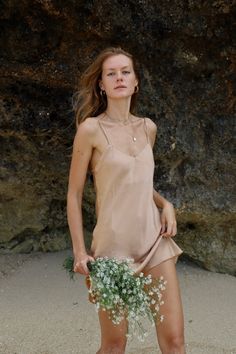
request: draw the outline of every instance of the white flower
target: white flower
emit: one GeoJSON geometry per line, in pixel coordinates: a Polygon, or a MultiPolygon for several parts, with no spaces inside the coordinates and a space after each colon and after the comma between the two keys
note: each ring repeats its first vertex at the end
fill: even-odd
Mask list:
{"type": "Polygon", "coordinates": [[[134,274],[134,270],[128,265],[135,260],[126,258],[125,260],[110,259],[107,257],[99,257],[93,264],[94,266],[91,272],[91,279],[93,286],[93,291],[96,296],[96,300],[97,302],[95,308],[97,312],[100,307],[104,310],[107,310],[109,317],[114,324],[119,324],[126,315],[129,322],[129,330],[132,332],[128,334],[128,337],[135,335],[141,340],[143,341],[147,334],[144,329],[142,322],[142,318],[148,318],[152,324],[156,322],[156,318],[159,318],[159,307],[161,303],[161,292],[164,287],[164,278],[159,279],[152,279],[152,275],[144,276],[143,271],[138,275],[134,274]],[[150,308],[150,304],[155,305],[155,310],[150,308]],[[155,299],[151,297],[155,294],[158,296],[155,299]],[[129,296],[122,296],[127,294],[129,296]],[[147,284],[147,290],[145,287],[147,284]]]}

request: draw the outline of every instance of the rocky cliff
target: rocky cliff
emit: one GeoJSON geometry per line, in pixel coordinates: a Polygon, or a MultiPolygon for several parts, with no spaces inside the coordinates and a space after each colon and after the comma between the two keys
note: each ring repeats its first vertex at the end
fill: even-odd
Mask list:
{"type": "MultiPolygon", "coordinates": [[[[234,0],[194,1],[172,0],[87,1],[21,0],[9,0],[1,3],[1,67],[0,103],[1,117],[1,165],[0,196],[2,205],[0,237],[0,252],[53,251],[71,247],[66,216],[66,196],[71,150],[75,128],[71,100],[79,75],[101,49],[111,45],[120,45],[135,55],[142,65],[142,82],[139,98],[138,113],[152,118],[158,126],[158,137],[154,148],[156,167],[154,183],[156,189],[174,204],[177,212],[178,234],[174,239],[184,249],[184,255],[209,270],[236,274],[235,221],[235,206],[233,199],[235,176],[235,164],[233,160],[233,119],[235,115],[236,96],[235,73],[236,64],[235,37],[235,11],[234,0]]],[[[88,245],[95,222],[94,211],[94,190],[90,178],[85,188],[83,210],[85,235],[88,245]]]]}

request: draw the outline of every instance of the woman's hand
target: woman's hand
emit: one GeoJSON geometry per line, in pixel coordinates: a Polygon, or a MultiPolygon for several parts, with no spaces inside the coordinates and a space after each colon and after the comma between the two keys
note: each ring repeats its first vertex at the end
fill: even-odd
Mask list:
{"type": "Polygon", "coordinates": [[[87,265],[88,262],[90,261],[94,261],[94,259],[93,257],[88,255],[89,254],[81,254],[74,257],[74,269],[73,267],[74,272],[78,272],[83,275],[89,275],[89,271],[87,265]]]}
{"type": "Polygon", "coordinates": [[[176,220],[174,207],[172,203],[168,202],[166,202],[162,210],[161,215],[161,226],[162,224],[161,231],[161,235],[165,237],[172,237],[176,235],[177,231],[177,224],[176,220]]]}

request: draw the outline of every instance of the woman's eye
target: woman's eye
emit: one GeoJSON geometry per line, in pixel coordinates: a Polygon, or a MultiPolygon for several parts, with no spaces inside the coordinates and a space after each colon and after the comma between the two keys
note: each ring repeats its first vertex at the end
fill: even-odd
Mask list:
{"type": "Polygon", "coordinates": [[[123,71],[123,73],[126,73],[124,74],[129,73],[130,73],[130,71],[123,71]]]}
{"type": "Polygon", "coordinates": [[[114,74],[115,73],[110,72],[112,73],[108,73],[108,76],[110,76],[114,74]]]}

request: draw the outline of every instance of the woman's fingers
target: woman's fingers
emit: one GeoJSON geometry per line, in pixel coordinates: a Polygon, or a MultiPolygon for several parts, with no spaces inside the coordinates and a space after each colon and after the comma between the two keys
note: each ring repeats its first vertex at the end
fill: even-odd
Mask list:
{"type": "Polygon", "coordinates": [[[75,262],[74,266],[74,270],[73,268],[74,272],[81,272],[81,262],[77,262],[79,261],[75,262]]]}
{"type": "Polygon", "coordinates": [[[168,225],[167,223],[166,232],[161,235],[165,237],[170,237],[171,235],[172,229],[170,223],[168,225]]]}
{"type": "Polygon", "coordinates": [[[89,271],[87,263],[95,260],[94,259],[92,256],[88,256],[88,257],[84,265],[84,269],[86,273],[86,275],[89,275],[89,271]]]}
{"type": "Polygon", "coordinates": [[[89,272],[88,271],[86,264],[86,260],[80,260],[82,261],[77,261],[74,266],[74,272],[78,272],[84,275],[88,275],[89,272]]]}
{"type": "Polygon", "coordinates": [[[163,223],[161,227],[161,234],[164,233],[165,229],[165,224],[163,223]]]}
{"type": "Polygon", "coordinates": [[[177,228],[176,221],[172,221],[174,222],[170,222],[166,225],[165,229],[166,227],[166,232],[163,233],[162,236],[167,237],[171,237],[175,236],[177,232],[177,228]]]}
{"type": "Polygon", "coordinates": [[[161,214],[161,235],[165,237],[171,237],[176,235],[177,231],[177,224],[175,215],[175,211],[173,205],[170,203],[169,203],[164,206],[164,207],[161,214]]]}
{"type": "Polygon", "coordinates": [[[87,266],[87,263],[90,261],[94,261],[94,258],[92,256],[88,256],[80,260],[76,261],[75,262],[74,268],[74,272],[79,272],[81,274],[85,275],[89,275],[89,270],[87,266]]]}
{"type": "Polygon", "coordinates": [[[166,230],[166,221],[165,217],[161,216],[161,233],[164,233],[166,230]]]}
{"type": "Polygon", "coordinates": [[[174,237],[177,233],[177,224],[178,223],[174,222],[173,231],[173,235],[174,237]]]}

